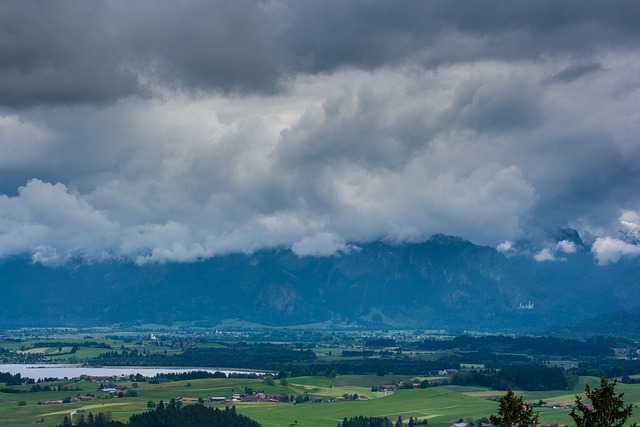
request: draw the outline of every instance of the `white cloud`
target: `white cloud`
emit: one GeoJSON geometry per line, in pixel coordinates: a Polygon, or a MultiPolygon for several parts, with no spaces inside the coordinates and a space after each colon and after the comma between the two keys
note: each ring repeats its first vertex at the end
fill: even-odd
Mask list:
{"type": "Polygon", "coordinates": [[[562,240],[556,244],[556,251],[568,254],[576,253],[578,249],[578,248],[574,242],[566,240],[562,240]]]}
{"type": "Polygon", "coordinates": [[[48,141],[51,137],[50,132],[34,123],[25,120],[17,114],[0,116],[0,151],[2,154],[0,157],[0,168],[22,168],[42,164],[44,160],[39,154],[46,149],[48,141]]]}
{"type": "Polygon", "coordinates": [[[57,267],[65,264],[72,257],[71,253],[62,254],[58,252],[58,250],[45,245],[41,245],[32,249],[31,259],[33,263],[39,263],[46,266],[53,267],[57,267]]]}
{"type": "Polygon", "coordinates": [[[179,262],[192,262],[196,260],[203,259],[211,257],[211,253],[204,248],[199,244],[195,243],[187,247],[182,243],[174,241],[171,247],[158,247],[152,249],[151,254],[138,256],[136,259],[136,264],[141,265],[152,263],[179,262]]]}
{"type": "Polygon", "coordinates": [[[304,256],[321,256],[323,257],[336,255],[339,252],[347,250],[347,245],[341,237],[333,233],[317,233],[312,236],[306,237],[292,245],[292,249],[295,254],[301,257],[304,256]]]}
{"type": "Polygon", "coordinates": [[[640,246],[638,245],[631,244],[621,240],[609,237],[597,238],[592,246],[592,250],[599,264],[605,265],[612,262],[616,262],[625,257],[635,257],[640,255],[640,246]]]}
{"type": "Polygon", "coordinates": [[[563,240],[553,245],[542,249],[532,257],[539,262],[553,261],[551,262],[560,261],[567,261],[567,257],[560,255],[567,254],[572,254],[578,252],[578,246],[573,242],[567,240],[563,240]]]}
{"type": "Polygon", "coordinates": [[[621,215],[619,219],[621,223],[626,224],[632,224],[636,226],[640,223],[640,212],[632,210],[624,210],[621,215]]]}
{"type": "Polygon", "coordinates": [[[554,254],[550,249],[546,248],[545,248],[541,250],[541,251],[534,255],[534,259],[539,262],[553,261],[557,261],[558,260],[554,254]]]}
{"type": "Polygon", "coordinates": [[[611,234],[601,231],[600,235],[594,242],[592,246],[592,251],[598,263],[604,265],[617,262],[624,257],[631,258],[640,256],[640,214],[634,210],[624,210],[620,215],[618,222],[618,237],[612,237],[611,234]]]}
{"type": "Polygon", "coordinates": [[[60,263],[79,254],[90,259],[99,260],[109,256],[109,252],[114,249],[120,236],[118,224],[109,220],[105,214],[94,209],[78,196],[71,194],[63,184],[52,184],[33,179],[25,186],[18,189],[18,195],[14,197],[0,196],[0,254],[5,256],[17,253],[32,253],[35,261],[43,261],[50,264],[60,263]]]}
{"type": "Polygon", "coordinates": [[[512,251],[514,248],[513,242],[507,240],[507,241],[502,242],[496,246],[496,249],[500,252],[506,253],[512,251]]]}

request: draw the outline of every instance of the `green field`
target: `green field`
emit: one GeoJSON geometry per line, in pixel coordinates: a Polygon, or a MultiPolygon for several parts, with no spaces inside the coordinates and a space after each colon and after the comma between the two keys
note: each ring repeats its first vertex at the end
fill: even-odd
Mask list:
{"type": "Polygon", "coordinates": [[[395,421],[400,415],[405,421],[412,417],[421,419],[428,418],[431,425],[449,425],[461,418],[479,418],[490,414],[495,411],[497,404],[480,398],[473,397],[443,388],[403,391],[386,397],[360,402],[346,402],[264,407],[256,405],[249,407],[238,407],[239,411],[259,421],[264,427],[288,425],[298,420],[298,425],[309,426],[336,426],[338,420],[356,415],[377,416],[384,416],[395,421]]]}
{"type": "MultiPolygon", "coordinates": [[[[161,346],[159,342],[146,339],[125,340],[121,339],[116,340],[98,337],[66,337],[59,339],[37,339],[20,341],[0,340],[0,348],[14,351],[19,354],[32,355],[41,355],[46,357],[52,361],[58,363],[77,363],[77,362],[95,358],[107,351],[114,351],[118,352],[135,350],[143,351],[147,354],[151,354],[160,353],[170,355],[182,353],[182,349],[175,349],[165,346],[161,346]],[[106,348],[82,345],[87,341],[110,346],[106,348]],[[66,343],[75,345],[75,349],[69,346],[60,346],[56,343],[61,340],[66,343]],[[36,346],[37,343],[47,343],[51,342],[51,346],[36,346]]],[[[219,347],[222,345],[215,343],[208,343],[199,346],[209,348],[219,347]]]]}
{"type": "MultiPolygon", "coordinates": [[[[486,399],[503,393],[478,387],[447,386],[401,391],[393,393],[371,392],[371,383],[380,384],[393,381],[394,377],[360,376],[339,376],[335,378],[315,377],[288,378],[287,385],[282,385],[276,380],[274,385],[268,385],[262,380],[236,379],[211,379],[182,381],[160,384],[137,383],[136,397],[115,398],[99,396],[97,383],[65,381],[60,385],[77,387],[81,390],[13,394],[0,392],[0,418],[2,425],[19,427],[33,425],[37,420],[44,419],[44,427],[62,423],[62,418],[78,408],[93,412],[110,412],[115,419],[126,421],[131,414],[147,410],[147,401],[169,400],[180,397],[230,396],[235,393],[243,393],[246,386],[269,394],[306,395],[328,399],[345,394],[356,394],[369,397],[369,401],[329,402],[296,404],[284,403],[235,403],[238,412],[245,414],[261,423],[265,427],[288,426],[292,424],[299,426],[336,426],[338,420],[359,415],[372,416],[386,416],[394,422],[400,415],[405,422],[411,417],[429,420],[429,425],[440,427],[448,426],[462,418],[475,420],[496,413],[497,403],[486,399]],[[88,393],[96,394],[96,399],[92,402],[51,405],[37,404],[49,400],[56,400],[88,393]],[[20,400],[26,402],[25,406],[17,405],[20,400]]],[[[537,392],[519,392],[527,401],[574,402],[576,393],[583,392],[585,383],[597,385],[599,379],[583,377],[574,389],[569,391],[537,392]]],[[[552,422],[572,424],[567,410],[539,409],[540,419],[543,423],[552,422]]],[[[640,385],[618,384],[616,391],[625,393],[625,402],[637,405],[640,401],[640,385]]],[[[640,422],[640,410],[636,410],[633,419],[640,422]]],[[[121,383],[132,388],[133,383],[121,383]]],[[[214,406],[222,406],[225,404],[206,404],[214,406]]],[[[20,386],[24,391],[30,386],[20,386]]]]}

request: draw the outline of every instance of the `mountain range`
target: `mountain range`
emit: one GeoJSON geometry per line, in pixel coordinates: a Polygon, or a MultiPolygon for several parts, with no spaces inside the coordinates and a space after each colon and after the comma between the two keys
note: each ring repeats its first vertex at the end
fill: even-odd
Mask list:
{"type": "Polygon", "coordinates": [[[542,331],[569,334],[608,333],[602,322],[588,320],[620,311],[626,313],[610,332],[625,335],[640,333],[640,328],[623,326],[638,321],[640,302],[640,263],[630,259],[603,266],[596,264],[588,247],[572,231],[564,231],[556,238],[575,243],[577,250],[561,260],[541,262],[524,255],[507,255],[491,247],[477,245],[458,237],[435,235],[425,242],[395,244],[380,242],[350,245],[342,252],[326,257],[298,256],[286,248],[259,251],[251,254],[230,254],[196,262],[137,265],[129,262],[86,263],[81,261],[54,268],[33,263],[27,258],[6,259],[0,265],[0,326],[84,326],[160,324],[167,325],[184,322],[194,326],[214,327],[226,324],[246,324],[272,326],[310,325],[373,328],[408,328],[533,333],[542,331]]]}

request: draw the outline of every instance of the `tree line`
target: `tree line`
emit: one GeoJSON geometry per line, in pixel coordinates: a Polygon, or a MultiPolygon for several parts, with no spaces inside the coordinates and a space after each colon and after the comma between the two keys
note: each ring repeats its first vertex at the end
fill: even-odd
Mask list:
{"type": "Polygon", "coordinates": [[[54,341],[43,341],[39,342],[32,343],[32,348],[49,347],[72,347],[76,349],[80,347],[97,348],[111,349],[113,347],[103,342],[99,343],[95,341],[74,342],[54,341]]]}
{"type": "Polygon", "coordinates": [[[290,376],[301,376],[312,375],[329,376],[353,374],[385,374],[418,375],[442,369],[460,369],[459,356],[447,356],[434,361],[408,356],[372,358],[364,357],[359,359],[318,361],[315,353],[309,349],[295,349],[290,346],[261,343],[255,344],[238,344],[220,348],[190,348],[179,354],[172,355],[158,354],[143,354],[136,349],[129,351],[107,351],[90,362],[97,365],[110,366],[214,366],[280,371],[290,376]]]}
{"type": "Polygon", "coordinates": [[[315,353],[311,350],[298,350],[286,345],[280,345],[264,343],[248,344],[243,343],[219,348],[190,348],[179,354],[170,355],[160,354],[143,354],[136,349],[129,351],[111,351],[103,353],[90,362],[106,366],[201,366],[213,366],[268,370],[279,370],[284,364],[298,362],[308,362],[316,359],[315,353]]]}
{"type": "Polygon", "coordinates": [[[574,374],[581,376],[613,377],[640,374],[640,360],[608,359],[592,359],[579,362],[574,374]]]}
{"type": "Polygon", "coordinates": [[[566,356],[575,357],[586,356],[590,357],[597,356],[613,356],[614,354],[608,343],[596,339],[585,341],[547,337],[511,337],[498,335],[494,336],[473,337],[466,335],[462,335],[449,340],[439,340],[431,339],[425,340],[415,345],[416,349],[433,351],[458,349],[465,351],[479,351],[493,353],[516,353],[534,355],[566,356]]]}
{"type": "Polygon", "coordinates": [[[100,413],[94,416],[91,412],[85,417],[83,413],[79,420],[73,422],[67,416],[61,425],[56,427],[70,427],[74,425],[81,427],[121,427],[125,426],[136,427],[172,427],[179,426],[202,427],[260,427],[260,424],[246,416],[237,413],[234,407],[227,407],[223,410],[216,408],[206,407],[200,404],[183,406],[180,402],[173,399],[166,405],[161,400],[154,410],[132,415],[127,423],[112,420],[105,414],[100,413]]]}
{"type": "Polygon", "coordinates": [[[291,364],[283,366],[283,370],[292,376],[322,376],[333,377],[337,375],[384,375],[388,374],[405,375],[421,375],[430,372],[445,369],[459,369],[460,365],[457,358],[453,357],[446,357],[436,360],[426,360],[417,358],[405,357],[397,357],[393,358],[368,358],[345,360],[335,360],[331,361],[300,364],[291,364]]]}
{"type": "Polygon", "coordinates": [[[495,390],[506,390],[510,387],[514,387],[520,389],[534,391],[561,390],[569,388],[569,384],[566,377],[564,369],[557,367],[549,367],[542,365],[524,365],[520,366],[513,366],[504,368],[498,371],[493,370],[471,371],[458,372],[453,375],[450,382],[455,385],[469,385],[489,387],[495,390]]]}
{"type": "Polygon", "coordinates": [[[8,386],[22,385],[23,381],[24,381],[20,373],[14,374],[12,374],[8,372],[0,372],[0,383],[4,383],[8,386]]]}

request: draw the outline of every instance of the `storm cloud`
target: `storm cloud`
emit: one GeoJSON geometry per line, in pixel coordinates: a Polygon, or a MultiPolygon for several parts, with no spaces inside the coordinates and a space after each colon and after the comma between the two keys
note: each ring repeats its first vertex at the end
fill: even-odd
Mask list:
{"type": "Polygon", "coordinates": [[[507,241],[531,240],[541,262],[570,257],[573,251],[548,237],[559,227],[574,227],[593,248],[595,260],[605,263],[640,254],[633,232],[640,213],[640,32],[634,18],[640,15],[638,2],[597,2],[249,1],[219,2],[3,1],[0,12],[0,258],[29,253],[34,261],[54,266],[78,258],[90,260],[125,259],[140,263],[195,260],[232,252],[250,252],[267,247],[290,247],[300,255],[326,256],[354,248],[353,244],[380,239],[396,242],[425,240],[435,233],[458,235],[474,242],[504,248],[507,241]]]}

